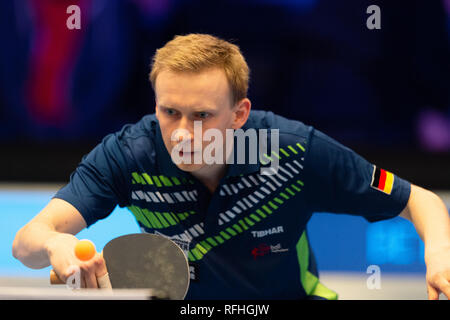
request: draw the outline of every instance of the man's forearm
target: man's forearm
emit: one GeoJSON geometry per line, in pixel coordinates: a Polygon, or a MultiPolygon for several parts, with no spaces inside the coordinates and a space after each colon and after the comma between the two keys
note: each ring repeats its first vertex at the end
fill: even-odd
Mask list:
{"type": "Polygon", "coordinates": [[[443,201],[435,193],[415,185],[411,185],[411,194],[407,206],[401,214],[401,216],[411,221],[414,225],[419,235],[424,242],[427,249],[435,246],[450,246],[450,218],[446,207],[443,201]]]}

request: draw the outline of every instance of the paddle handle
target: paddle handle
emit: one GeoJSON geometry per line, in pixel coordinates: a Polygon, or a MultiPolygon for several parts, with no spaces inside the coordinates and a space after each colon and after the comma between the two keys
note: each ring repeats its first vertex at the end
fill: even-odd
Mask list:
{"type": "Polygon", "coordinates": [[[66,283],[62,281],[58,276],[54,270],[51,270],[50,273],[50,284],[53,285],[57,285],[64,284],[66,283]]]}

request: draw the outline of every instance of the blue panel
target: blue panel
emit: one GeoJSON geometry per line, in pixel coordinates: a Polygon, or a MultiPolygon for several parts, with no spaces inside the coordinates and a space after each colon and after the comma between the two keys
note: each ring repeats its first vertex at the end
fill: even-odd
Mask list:
{"type": "Polygon", "coordinates": [[[415,231],[413,224],[408,221],[401,218],[397,218],[391,220],[374,223],[368,228],[366,236],[366,256],[368,264],[373,264],[384,265],[393,270],[420,271],[424,271],[424,247],[423,242],[415,231]]]}
{"type": "Polygon", "coordinates": [[[378,265],[384,272],[413,272],[422,273],[426,272],[424,261],[424,245],[411,222],[399,217],[374,223],[368,223],[365,219],[348,215],[342,215],[322,213],[315,213],[308,225],[309,238],[317,260],[319,270],[323,271],[352,272],[366,272],[368,265],[378,265]]]}

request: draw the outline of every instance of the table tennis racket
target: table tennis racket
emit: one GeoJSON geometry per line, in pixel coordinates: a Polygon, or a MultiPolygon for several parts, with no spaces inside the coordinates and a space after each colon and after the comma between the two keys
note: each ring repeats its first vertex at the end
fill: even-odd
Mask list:
{"type": "MultiPolygon", "coordinates": [[[[190,275],[188,262],[184,253],[180,247],[173,241],[163,236],[154,234],[142,233],[120,236],[107,243],[102,252],[108,273],[112,289],[132,289],[149,288],[155,291],[159,298],[178,300],[184,299],[188,289],[190,275]]],[[[64,284],[52,269],[50,277],[51,284],[64,284]]]]}

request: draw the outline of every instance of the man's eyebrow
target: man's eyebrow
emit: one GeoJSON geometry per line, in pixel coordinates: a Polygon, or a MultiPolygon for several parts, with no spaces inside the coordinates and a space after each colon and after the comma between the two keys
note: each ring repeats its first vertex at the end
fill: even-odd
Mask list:
{"type": "Polygon", "coordinates": [[[181,109],[177,106],[170,106],[162,105],[158,105],[160,108],[165,109],[171,109],[178,110],[181,109]]]}
{"type": "Polygon", "coordinates": [[[175,108],[177,107],[171,107],[160,104],[158,106],[162,108],[170,109],[175,108]]]}
{"type": "MultiPolygon", "coordinates": [[[[193,106],[195,107],[191,107],[193,110],[193,112],[211,112],[211,113],[215,111],[215,110],[216,109],[205,106],[193,106]]],[[[183,109],[183,107],[180,108],[179,106],[175,105],[172,106],[168,106],[160,104],[159,107],[166,109],[177,109],[175,110],[183,109]]],[[[190,107],[185,106],[187,107],[185,108],[190,108],[190,107]]]]}

